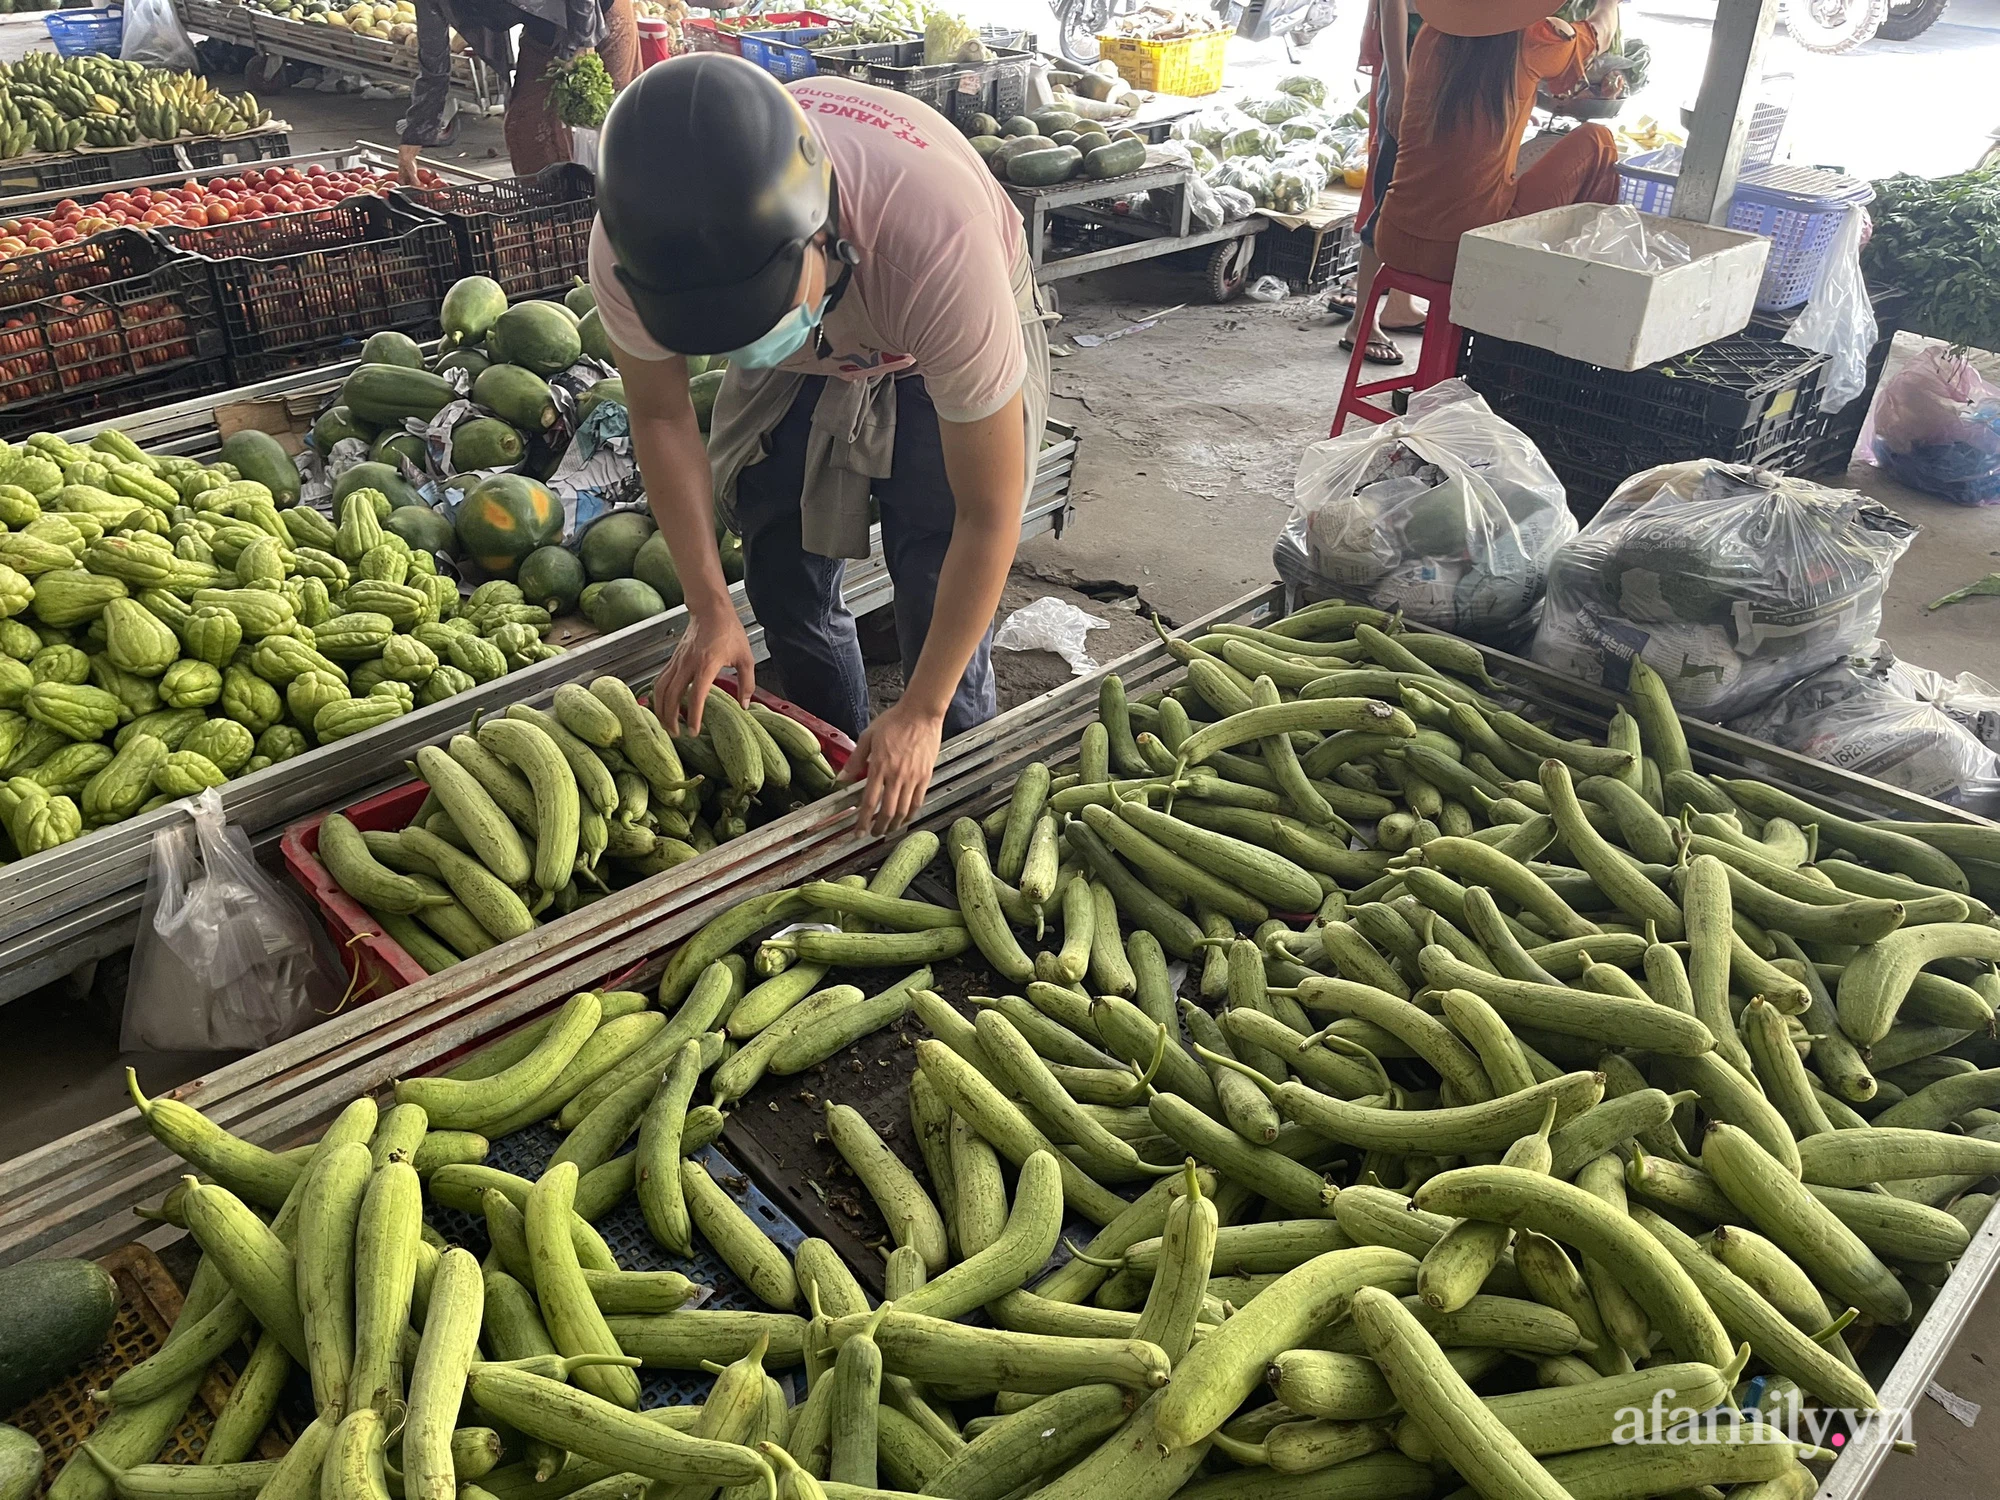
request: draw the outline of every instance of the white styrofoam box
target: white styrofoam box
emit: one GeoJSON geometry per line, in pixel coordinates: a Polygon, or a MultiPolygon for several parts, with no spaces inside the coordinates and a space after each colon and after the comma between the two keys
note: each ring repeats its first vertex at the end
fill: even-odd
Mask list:
{"type": "Polygon", "coordinates": [[[1648,227],[1674,233],[1688,245],[1693,257],[1687,265],[1650,273],[1549,249],[1583,232],[1605,205],[1588,203],[1552,209],[1468,231],[1461,237],[1451,300],[1451,320],[1460,327],[1535,346],[1607,368],[1631,371],[1742,330],[1750,319],[1770,244],[1764,237],[1697,222],[1643,215],[1648,227]]]}

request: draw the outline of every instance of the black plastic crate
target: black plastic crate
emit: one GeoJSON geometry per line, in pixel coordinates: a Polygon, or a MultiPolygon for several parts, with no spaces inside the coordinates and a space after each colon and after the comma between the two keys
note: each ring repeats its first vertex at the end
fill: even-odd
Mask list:
{"type": "Polygon", "coordinates": [[[122,228],[10,261],[0,273],[0,403],[11,424],[19,411],[75,402],[93,393],[197,363],[220,360],[226,349],[215,294],[205,266],[141,230],[122,228]]]}
{"type": "Polygon", "coordinates": [[[1460,372],[1499,414],[1518,425],[1540,429],[1564,425],[1617,431],[1621,441],[1643,441],[1635,433],[1673,441],[1667,458],[1713,457],[1741,463],[1800,438],[1815,414],[1825,356],[1764,338],[1736,334],[1636,371],[1609,370],[1528,345],[1473,333],[1460,372]]]}
{"type": "Polygon", "coordinates": [[[1331,225],[1290,229],[1271,224],[1258,235],[1252,275],[1273,274],[1298,287],[1305,295],[1320,291],[1357,266],[1359,242],[1349,221],[1331,225]]]}
{"type": "Polygon", "coordinates": [[[10,440],[40,431],[60,432],[82,424],[105,421],[225,390],[234,384],[227,360],[219,356],[177,366],[164,374],[144,375],[102,388],[77,394],[63,394],[32,401],[17,402],[10,399],[0,406],[0,439],[10,440]]]}
{"type": "MultiPolygon", "coordinates": [[[[1816,413],[1805,440],[1804,450],[1793,472],[1808,475],[1845,472],[1859,438],[1910,297],[1906,291],[1895,286],[1871,290],[1871,301],[1877,324],[1877,339],[1868,356],[1865,388],[1836,414],[1816,413]]],[[[1781,340],[1803,308],[1784,314],[1760,314],[1753,317],[1748,331],[1758,337],[1781,340]]]]}
{"type": "Polygon", "coordinates": [[[1626,479],[1654,466],[1704,457],[1716,457],[1788,473],[1801,472],[1808,437],[1801,433],[1779,443],[1740,454],[1725,455],[1695,452],[1690,446],[1662,440],[1641,431],[1616,432],[1564,422],[1541,424],[1504,414],[1533,441],[1564,486],[1569,507],[1581,520],[1590,518],[1626,479]]]}
{"type": "Polygon", "coordinates": [[[977,63],[924,65],[924,41],[914,40],[824,50],[813,53],[820,73],[846,77],[918,98],[958,125],[982,112],[1000,120],[1022,114],[1026,107],[1029,70],[1036,53],[1000,48],[990,60],[977,63]]]}
{"type": "Polygon", "coordinates": [[[486,275],[499,283],[512,300],[561,294],[587,273],[589,235],[595,212],[595,175],[576,163],[557,163],[531,178],[498,179],[476,184],[429,189],[399,188],[391,194],[393,201],[441,218],[454,237],[461,275],[486,275]]]}
{"type": "Polygon", "coordinates": [[[0,197],[61,190],[180,170],[176,161],[164,167],[152,166],[154,147],[134,147],[108,151],[71,152],[39,158],[0,163],[0,197]]]}
{"type": "Polygon", "coordinates": [[[246,166],[291,155],[288,131],[273,130],[227,137],[209,137],[150,148],[166,158],[165,163],[154,169],[156,173],[237,165],[246,166]],[[185,163],[179,159],[178,152],[185,152],[185,163]]]}
{"type": "Polygon", "coordinates": [[[438,333],[438,308],[459,267],[450,227],[433,218],[404,211],[377,197],[357,196],[331,208],[189,229],[162,230],[169,240],[208,261],[236,379],[247,384],[323,358],[361,333],[397,329],[421,340],[438,333]]]}
{"type": "MultiPolygon", "coordinates": [[[[594,1224],[624,1271],[678,1271],[711,1291],[700,1306],[717,1310],[772,1311],[750,1292],[696,1231],[689,1258],[674,1257],[650,1235],[636,1197],[630,1194],[594,1224]]],[[[775,1244],[792,1255],[806,1234],[725,1154],[711,1146],[694,1156],[775,1244]]],[[[563,1138],[554,1128],[540,1123],[493,1142],[484,1164],[532,1181],[540,1177],[563,1138]]],[[[652,1369],[640,1371],[644,1407],[696,1404],[705,1399],[716,1377],[710,1372],[652,1369]]],[[[490,1245],[483,1217],[431,1204],[425,1215],[448,1241],[484,1257],[490,1245]]],[[[772,1362],[771,1373],[783,1380],[786,1367],[772,1362]]]]}

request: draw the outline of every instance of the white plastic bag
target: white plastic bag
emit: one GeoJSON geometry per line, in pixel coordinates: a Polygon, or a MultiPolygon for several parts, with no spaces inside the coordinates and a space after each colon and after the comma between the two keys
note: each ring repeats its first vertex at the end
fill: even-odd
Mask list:
{"type": "Polygon", "coordinates": [[[1655,467],[1627,480],[1577,536],[1560,549],[1549,569],[1547,602],[1531,652],[1535,662],[1615,692],[1626,690],[1631,659],[1638,656],[1660,673],[1681,712],[1709,720],[1735,719],[1875,638],[1891,570],[1917,530],[1904,518],[1861,495],[1766,471],[1704,459],[1655,467]]]}
{"type": "Polygon", "coordinates": [[[219,790],[210,787],[191,802],[191,819],[156,833],[124,1008],[121,1051],[256,1051],[294,1034],[339,1009],[346,987],[338,959],[320,927],[288,892],[260,869],[243,832],[227,823],[219,790]]]}
{"type": "Polygon", "coordinates": [[[1449,380],[1416,395],[1407,416],[1310,445],[1302,455],[1295,483],[1293,513],[1273,552],[1292,607],[1334,595],[1401,611],[1419,622],[1504,645],[1533,627],[1551,558],[1578,530],[1560,483],[1530,439],[1498,416],[1460,380],[1449,380]]]}
{"type": "MultiPolygon", "coordinates": [[[[1879,640],[1810,676],[1752,714],[1733,720],[1728,727],[1830,766],[1856,772],[1924,796],[1983,811],[1990,810],[2000,793],[2000,758],[1970,730],[1946,700],[1958,685],[1934,672],[1899,661],[1886,643],[1879,640]]],[[[1801,775],[1795,768],[1772,768],[1772,775],[1801,775]]]]}
{"type": "Polygon", "coordinates": [[[120,58],[148,67],[187,72],[195,71],[198,61],[192,40],[176,13],[170,0],[128,0],[124,7],[120,58]]]}
{"type": "Polygon", "coordinates": [[[1821,383],[1820,410],[1828,414],[1841,410],[1867,387],[1867,360],[1878,338],[1878,328],[1860,263],[1861,235],[1866,213],[1860,205],[1849,205],[1822,267],[1809,302],[1784,335],[1784,342],[1827,354],[1830,359],[1821,383]]]}
{"type": "Polygon", "coordinates": [[[1109,627],[1109,622],[1089,614],[1073,604],[1046,595],[1017,610],[1004,621],[994,635],[992,643],[995,648],[1018,651],[1047,650],[1063,658],[1070,666],[1074,675],[1085,675],[1099,666],[1090,656],[1085,642],[1088,630],[1109,627]]]}

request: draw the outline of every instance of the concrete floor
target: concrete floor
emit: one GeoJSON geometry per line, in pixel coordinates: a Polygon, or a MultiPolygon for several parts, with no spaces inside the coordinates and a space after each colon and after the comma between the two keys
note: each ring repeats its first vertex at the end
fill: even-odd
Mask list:
{"type": "MultiPolygon", "coordinates": [[[[1323,436],[1345,366],[1336,330],[1316,325],[1308,302],[1209,304],[1197,269],[1158,262],[1064,282],[1052,411],[1082,433],[1076,520],[1063,537],[1026,544],[1003,611],[1054,591],[1115,622],[1089,642],[1100,660],[1136,644],[1146,608],[1183,620],[1270,581],[1270,542],[1289,511],[1292,474],[1301,448],[1323,436]],[[1165,310],[1151,326],[1090,349],[1073,344],[1076,334],[1120,331],[1165,310]]],[[[1957,0],[1946,22],[1915,44],[1877,44],[1848,59],[1805,58],[1780,38],[1775,54],[1797,72],[1797,116],[1825,147],[1811,156],[1872,173],[1907,167],[1939,172],[1976,157],[1992,95],[1960,83],[2000,59],[2000,0],[1957,0]],[[1925,109],[1906,106],[1915,77],[1927,81],[1925,109]]],[[[112,963],[0,1011],[0,1159],[17,1154],[123,1107],[120,1064],[136,1060],[148,1090],[170,1086],[213,1065],[212,1057],[116,1055],[121,969],[112,963]]],[[[1859,464],[1847,479],[1922,527],[1895,573],[1882,628],[1902,656],[1949,674],[1971,669],[2000,681],[2000,598],[1982,598],[1932,613],[1926,603],[2000,566],[2000,509],[1964,510],[1907,491],[1859,464]]],[[[1968,1428],[1926,1400],[1914,1416],[1918,1453],[1892,1459],[1870,1493],[1874,1500],[1937,1499],[1990,1492],[2000,1423],[1968,1428]]],[[[394,140],[401,101],[266,89],[267,102],[294,127],[294,151],[394,140]]],[[[1661,62],[1642,105],[1667,118],[1698,80],[1706,20],[1701,0],[1636,0],[1661,62]]],[[[1941,1386],[1975,1403],[2000,1403],[2000,1372],[1987,1357],[2000,1330],[2000,1290],[1984,1299],[1938,1375],[1941,1386]]],[[[478,172],[505,173],[497,121],[469,120],[444,159],[478,172]]],[[[1003,703],[1033,695],[1068,675],[1059,662],[1044,656],[1001,660],[1003,703]]],[[[1305,60],[1339,84],[1353,55],[1354,5],[1305,60]]],[[[1231,44],[1231,78],[1253,81],[1292,67],[1279,49],[1231,44]]],[[[0,59],[19,55],[41,36],[38,18],[0,17],[0,59]]],[[[980,17],[1048,24],[1039,0],[979,0],[980,17]]],[[[896,670],[887,660],[872,668],[879,696],[894,693],[896,670]]]]}

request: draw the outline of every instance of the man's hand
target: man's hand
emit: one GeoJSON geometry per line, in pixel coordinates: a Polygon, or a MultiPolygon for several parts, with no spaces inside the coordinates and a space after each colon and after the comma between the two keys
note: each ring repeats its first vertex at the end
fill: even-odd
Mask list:
{"type": "Polygon", "coordinates": [[[747,705],[754,687],[754,660],[747,634],[734,611],[710,620],[696,614],[654,686],[653,709],[670,734],[679,732],[684,698],[689,733],[700,733],[706,697],[720,669],[735,669],[738,701],[747,705]]]}
{"type": "Polygon", "coordinates": [[[905,825],[920,809],[933,774],[943,734],[943,718],[916,707],[906,697],[875,718],[858,740],[854,752],[840,774],[842,783],[865,779],[867,784],[858,809],[857,824],[863,832],[874,836],[893,832],[905,825]]]}
{"type": "Polygon", "coordinates": [[[415,186],[419,184],[418,163],[422,147],[412,144],[400,144],[398,151],[398,180],[404,185],[415,186]]]}

